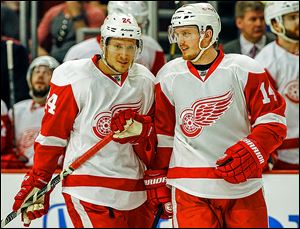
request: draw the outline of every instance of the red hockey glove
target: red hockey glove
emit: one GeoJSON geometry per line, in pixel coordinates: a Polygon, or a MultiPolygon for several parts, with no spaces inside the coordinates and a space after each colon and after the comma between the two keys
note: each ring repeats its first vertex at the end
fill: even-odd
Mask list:
{"type": "Polygon", "coordinates": [[[161,218],[166,219],[172,218],[173,210],[172,211],[171,196],[171,191],[166,185],[166,171],[164,170],[147,170],[145,171],[144,182],[146,187],[147,193],[147,199],[150,205],[154,210],[155,208],[155,215],[156,213],[159,205],[162,204],[163,208],[163,213],[161,217],[161,218]]]}
{"type": "Polygon", "coordinates": [[[118,113],[112,118],[111,123],[111,130],[114,132],[113,139],[115,141],[122,144],[129,143],[133,144],[137,144],[144,138],[149,136],[152,128],[153,128],[152,121],[151,117],[149,116],[144,115],[140,115],[136,112],[130,109],[127,109],[122,111],[118,113]]]}
{"type": "Polygon", "coordinates": [[[215,172],[215,173],[222,178],[227,181],[231,183],[237,184],[238,183],[245,182],[247,179],[255,174],[261,175],[263,168],[267,162],[268,156],[255,141],[248,138],[244,138],[244,139],[240,141],[236,144],[227,149],[224,156],[216,161],[217,166],[215,172]]]}
{"type": "MultiPolygon", "coordinates": [[[[31,171],[25,175],[25,176],[23,181],[21,185],[21,189],[17,194],[14,199],[15,199],[15,201],[13,205],[13,211],[17,211],[26,201],[28,199],[41,189],[47,184],[50,179],[46,179],[40,176],[36,175],[31,171]]],[[[47,214],[49,207],[49,198],[51,191],[51,189],[49,192],[37,200],[37,201],[22,212],[22,221],[27,228],[30,225],[31,221],[44,215],[47,214]]]]}

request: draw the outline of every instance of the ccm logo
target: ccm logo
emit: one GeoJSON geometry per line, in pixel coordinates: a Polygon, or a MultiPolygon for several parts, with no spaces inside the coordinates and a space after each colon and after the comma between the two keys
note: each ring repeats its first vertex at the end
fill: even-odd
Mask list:
{"type": "Polygon", "coordinates": [[[145,185],[152,185],[162,183],[166,183],[166,177],[161,177],[159,178],[146,180],[144,181],[145,185]]]}

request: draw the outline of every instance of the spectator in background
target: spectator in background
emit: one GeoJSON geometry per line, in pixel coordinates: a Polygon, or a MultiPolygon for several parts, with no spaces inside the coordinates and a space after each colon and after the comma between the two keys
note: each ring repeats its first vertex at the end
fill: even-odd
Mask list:
{"type": "Polygon", "coordinates": [[[12,109],[10,109],[9,114],[10,120],[14,123],[15,131],[16,147],[17,155],[21,156],[26,159],[25,165],[28,167],[32,166],[33,162],[34,149],[33,148],[34,141],[40,130],[41,126],[41,122],[44,115],[44,108],[47,96],[49,92],[50,86],[50,82],[52,75],[54,69],[60,65],[57,60],[50,56],[41,56],[34,59],[30,65],[26,76],[28,85],[30,90],[29,93],[32,99],[23,100],[15,104],[13,108],[14,110],[14,117],[12,117],[12,109]]]}
{"type": "Polygon", "coordinates": [[[235,7],[235,21],[240,33],[238,38],[229,42],[224,45],[223,49],[224,53],[234,53],[243,54],[254,58],[257,53],[267,44],[274,40],[276,38],[271,34],[266,32],[266,25],[264,19],[264,4],[259,1],[237,1],[235,7]]]}
{"type": "MultiPolygon", "coordinates": [[[[262,49],[255,59],[259,61],[265,68],[273,85],[285,99],[286,103],[287,137],[277,151],[278,155],[278,159],[273,169],[299,169],[299,2],[297,1],[266,2],[265,15],[266,24],[270,26],[272,32],[277,35],[277,39],[262,49]]],[[[267,104],[269,100],[267,96],[265,100],[267,104]]]]}
{"type": "MultiPolygon", "coordinates": [[[[10,4],[13,4],[8,1],[5,1],[1,2],[1,35],[2,35],[13,38],[17,40],[19,40],[19,24],[18,5],[15,3],[12,5],[10,4]]],[[[11,2],[15,2],[16,1],[13,1],[11,2]]]]}
{"type": "MultiPolygon", "coordinates": [[[[142,29],[143,49],[142,53],[139,55],[136,62],[144,65],[155,75],[162,66],[166,63],[166,59],[162,49],[158,42],[151,37],[146,35],[147,29],[149,25],[148,14],[148,6],[146,1],[109,1],[107,8],[108,10],[108,14],[121,12],[126,14],[130,13],[135,17],[139,25],[142,29]]],[[[101,53],[100,47],[99,43],[101,38],[100,35],[96,37],[88,39],[77,44],[70,49],[65,56],[64,61],[91,57],[97,53],[101,53]]]]}
{"type": "MultiPolygon", "coordinates": [[[[14,64],[13,75],[13,79],[15,98],[15,103],[20,101],[26,99],[30,98],[29,94],[29,90],[28,86],[26,82],[26,74],[29,64],[29,54],[27,49],[17,41],[13,39],[13,60],[14,64]]],[[[6,41],[12,38],[1,36],[1,98],[5,103],[9,109],[11,107],[10,100],[10,93],[11,93],[9,85],[9,79],[7,63],[7,46],[6,41]]]]}
{"type": "Polygon", "coordinates": [[[105,12],[98,7],[93,6],[87,2],[75,1],[65,1],[67,2],[51,7],[49,10],[44,16],[41,21],[38,27],[38,39],[40,47],[39,48],[39,55],[48,53],[60,62],[62,62],[65,55],[69,48],[76,43],[76,30],[83,27],[100,27],[105,19],[105,12]]]}
{"type": "Polygon", "coordinates": [[[106,17],[107,15],[107,7],[108,1],[90,1],[91,2],[89,2],[91,6],[92,4],[92,6],[100,8],[105,14],[106,17]]]}

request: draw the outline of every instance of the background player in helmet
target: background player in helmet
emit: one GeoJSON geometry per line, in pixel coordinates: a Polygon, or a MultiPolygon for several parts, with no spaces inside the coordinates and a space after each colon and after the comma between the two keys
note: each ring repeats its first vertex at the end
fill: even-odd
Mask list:
{"type": "MultiPolygon", "coordinates": [[[[286,135],[286,128],[284,112],[285,108],[285,103],[282,97],[271,85],[263,68],[254,60],[248,56],[237,54],[225,54],[215,48],[221,28],[220,18],[215,9],[208,3],[196,3],[182,6],[173,14],[169,31],[169,38],[171,43],[176,42],[182,53],[182,58],[175,59],[167,63],[158,73],[156,78],[155,125],[158,143],[155,161],[152,166],[151,179],[156,176],[163,176],[161,170],[167,170],[167,185],[171,187],[173,211],[173,226],[178,227],[216,228],[229,227],[268,227],[267,209],[262,190],[262,168],[266,164],[269,154],[281,144],[286,135]]],[[[159,192],[154,192],[164,185],[162,181],[160,187],[147,185],[148,191],[152,197],[154,203],[165,202],[164,198],[160,199],[159,192]]]]}
{"type": "Polygon", "coordinates": [[[266,2],[265,13],[265,21],[270,26],[271,30],[277,37],[276,41],[273,42],[266,46],[256,58],[266,70],[270,79],[270,81],[273,85],[285,99],[286,103],[287,137],[277,151],[278,155],[278,159],[273,169],[299,169],[299,1],[275,1],[273,2],[266,2]]]}
{"type": "Polygon", "coordinates": [[[34,151],[33,147],[34,141],[38,134],[40,130],[41,126],[41,122],[44,115],[44,108],[49,91],[50,87],[50,82],[52,75],[54,69],[60,65],[57,60],[50,56],[41,56],[34,59],[30,65],[27,74],[27,81],[29,88],[29,93],[32,99],[23,100],[15,104],[13,108],[14,110],[14,118],[12,115],[12,108],[9,112],[9,116],[11,120],[14,124],[16,144],[17,154],[18,156],[22,156],[23,160],[25,159],[25,166],[32,166],[33,162],[34,151]]]}
{"type": "MultiPolygon", "coordinates": [[[[112,14],[107,16],[101,28],[102,39],[100,44],[104,55],[95,55],[94,58],[69,61],[56,68],[53,74],[50,92],[45,108],[45,113],[40,133],[35,141],[35,155],[33,168],[26,176],[22,184],[22,188],[16,196],[13,210],[18,209],[31,192],[44,186],[50,179],[54,171],[59,156],[65,153],[64,168],[111,132],[110,125],[112,117],[120,117],[120,111],[125,110],[127,115],[131,117],[134,123],[131,127],[139,126],[140,138],[133,135],[120,141],[124,144],[119,144],[119,134],[114,135],[114,141],[110,142],[95,155],[64,179],[62,191],[69,214],[75,227],[150,227],[153,220],[153,214],[146,204],[146,193],[143,178],[145,167],[149,162],[144,154],[144,146],[155,145],[149,141],[154,134],[150,115],[151,115],[154,98],[154,76],[147,68],[134,62],[137,55],[142,49],[141,30],[132,16],[123,14],[112,14]]],[[[49,206],[49,192],[37,204],[31,205],[23,214],[23,222],[28,225],[30,221],[46,213],[49,206]]]]}
{"type": "MultiPolygon", "coordinates": [[[[137,58],[136,62],[141,64],[145,66],[155,75],[162,66],[166,63],[166,59],[163,50],[157,41],[150,36],[146,35],[149,24],[148,15],[148,3],[145,1],[109,1],[107,6],[108,14],[116,12],[119,12],[127,14],[129,13],[133,15],[137,21],[142,30],[143,49],[141,53],[137,58]]],[[[79,43],[80,44],[75,45],[69,50],[64,59],[64,61],[91,57],[96,53],[99,53],[100,51],[99,43],[101,39],[99,35],[98,37],[88,39],[79,43]]]]}

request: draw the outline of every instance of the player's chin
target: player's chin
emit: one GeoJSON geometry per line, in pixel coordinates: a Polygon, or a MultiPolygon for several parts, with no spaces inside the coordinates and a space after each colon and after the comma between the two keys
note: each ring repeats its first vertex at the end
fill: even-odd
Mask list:
{"type": "Polygon", "coordinates": [[[182,53],[182,57],[183,59],[188,61],[192,60],[197,56],[186,53],[182,53]]]}
{"type": "Polygon", "coordinates": [[[122,74],[128,71],[129,69],[129,65],[127,66],[118,67],[116,70],[120,73],[122,74]]]}

